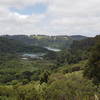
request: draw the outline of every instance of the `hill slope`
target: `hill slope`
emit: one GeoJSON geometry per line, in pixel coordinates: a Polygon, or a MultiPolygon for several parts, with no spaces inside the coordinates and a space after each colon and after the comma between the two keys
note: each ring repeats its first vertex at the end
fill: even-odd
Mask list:
{"type": "Polygon", "coordinates": [[[71,35],[73,36],[69,36],[74,40],[82,40],[88,38],[88,37],[80,35],[71,35]]]}
{"type": "Polygon", "coordinates": [[[73,51],[82,50],[87,50],[92,47],[98,42],[99,44],[100,40],[100,35],[96,35],[98,36],[92,38],[88,38],[78,41],[75,40],[71,46],[71,48],[73,51]]]}
{"type": "Polygon", "coordinates": [[[30,46],[29,44],[29,46],[19,41],[11,39],[9,39],[5,37],[0,37],[0,52],[3,53],[1,52],[8,53],[14,53],[27,52],[46,52],[50,51],[45,48],[40,47],[36,46],[31,46],[33,45],[30,46]]]}
{"type": "Polygon", "coordinates": [[[67,48],[72,44],[73,40],[81,40],[87,38],[83,36],[70,36],[64,35],[54,36],[40,35],[33,35],[29,36],[25,35],[14,35],[12,36],[8,35],[4,35],[6,36],[2,36],[8,38],[8,39],[12,39],[17,40],[24,43],[24,44],[28,45],[32,45],[46,47],[61,48],[67,48]]]}

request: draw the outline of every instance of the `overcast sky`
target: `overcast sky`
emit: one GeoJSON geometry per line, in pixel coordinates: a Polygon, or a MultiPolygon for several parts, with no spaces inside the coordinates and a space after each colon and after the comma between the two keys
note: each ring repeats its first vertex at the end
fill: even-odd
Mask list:
{"type": "Polygon", "coordinates": [[[100,0],[0,0],[0,35],[9,34],[37,34],[56,35],[75,35],[77,34],[89,36],[94,36],[100,34],[100,0]]]}

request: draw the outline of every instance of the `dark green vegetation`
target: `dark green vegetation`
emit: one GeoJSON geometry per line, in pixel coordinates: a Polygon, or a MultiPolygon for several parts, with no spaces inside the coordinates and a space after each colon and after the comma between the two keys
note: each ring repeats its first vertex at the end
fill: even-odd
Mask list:
{"type": "MultiPolygon", "coordinates": [[[[34,49],[27,49],[30,51],[26,51],[26,48],[21,51],[22,52],[33,52],[30,50],[34,50],[37,46],[32,44],[29,45],[24,42],[20,42],[20,39],[19,41],[10,39],[3,37],[4,38],[5,38],[2,43],[0,40],[0,48],[2,48],[0,52],[0,100],[99,100],[100,98],[100,36],[96,36],[95,38],[89,38],[82,40],[79,39],[79,37],[78,37],[78,41],[76,40],[72,43],[70,44],[69,48],[65,47],[62,51],[58,52],[49,51],[45,49],[46,55],[43,56],[43,59],[22,59],[20,55],[19,54],[19,50],[21,50],[17,48],[23,48],[23,46],[30,46],[34,49]],[[12,45],[13,49],[11,49],[11,52],[6,51],[6,49],[10,48],[12,45]],[[9,42],[4,42],[4,41],[8,41],[9,42]],[[5,49],[6,53],[4,51],[5,49]]],[[[43,39],[43,35],[41,38],[41,36],[36,36],[36,38],[38,37],[38,39],[42,38],[43,39]]],[[[43,50],[45,50],[41,47],[38,48],[41,48],[38,52],[42,49],[43,50]]]]}
{"type": "Polygon", "coordinates": [[[13,39],[9,39],[5,37],[0,37],[0,54],[1,52],[4,53],[20,53],[27,52],[31,53],[34,52],[32,53],[36,52],[34,53],[39,52],[45,53],[43,52],[49,52],[49,50],[45,49],[45,48],[32,45],[27,45],[24,43],[13,39]]]}
{"type": "Polygon", "coordinates": [[[33,35],[29,36],[23,35],[15,35],[9,36],[11,35],[5,35],[7,36],[2,36],[7,38],[10,39],[17,40],[27,45],[32,45],[46,47],[61,48],[70,48],[68,47],[72,44],[73,40],[81,40],[86,38],[88,37],[82,36],[77,35],[75,36],[65,36],[67,35],[63,36],[62,35],[60,36],[53,36],[39,35],[33,35]]]}
{"type": "Polygon", "coordinates": [[[88,38],[86,36],[76,35],[71,35],[73,36],[69,36],[74,40],[82,40],[88,38]]]}
{"type": "Polygon", "coordinates": [[[99,44],[96,44],[94,48],[93,47],[92,52],[89,58],[87,65],[85,69],[84,74],[86,76],[90,79],[96,84],[99,84],[100,82],[100,39],[98,43],[99,44]]]}

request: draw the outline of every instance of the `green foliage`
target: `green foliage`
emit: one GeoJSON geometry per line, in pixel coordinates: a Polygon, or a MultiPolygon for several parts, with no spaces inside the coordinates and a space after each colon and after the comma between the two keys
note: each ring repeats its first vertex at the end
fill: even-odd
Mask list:
{"type": "Polygon", "coordinates": [[[23,35],[16,35],[18,36],[15,35],[13,36],[3,36],[10,39],[17,40],[27,45],[32,45],[46,47],[60,48],[64,48],[69,47],[73,40],[70,36],[53,36],[39,35],[33,35],[29,36],[23,35]]]}
{"type": "Polygon", "coordinates": [[[50,51],[48,50],[47,49],[40,46],[41,47],[32,45],[27,45],[22,42],[12,39],[9,39],[4,37],[0,37],[0,54],[3,53],[20,53],[27,52],[31,53],[29,52],[37,53],[38,52],[47,53],[50,51]]]}
{"type": "Polygon", "coordinates": [[[88,55],[86,54],[87,52],[82,51],[78,51],[74,53],[73,52],[72,54],[70,49],[68,50],[64,49],[66,50],[63,50],[57,54],[56,59],[56,63],[59,67],[60,66],[68,64],[73,64],[78,63],[83,60],[86,60],[88,58],[86,56],[88,55]],[[84,56],[83,57],[83,55],[84,55],[84,56]]]}
{"type": "MultiPolygon", "coordinates": [[[[96,89],[94,85],[93,85],[91,81],[88,80],[83,78],[82,75],[82,73],[80,72],[73,72],[75,73],[67,74],[64,76],[67,78],[59,79],[55,81],[47,88],[46,95],[46,100],[75,100],[73,99],[78,100],[83,100],[87,97],[85,96],[94,96],[95,91],[96,89]]],[[[88,98],[87,100],[89,100],[88,98]]]]}
{"type": "MultiPolygon", "coordinates": [[[[29,38],[31,37],[28,37],[22,36],[19,38],[21,36],[15,36],[14,35],[14,40],[12,40],[13,37],[9,37],[9,39],[7,35],[7,38],[3,37],[2,38],[0,37],[0,67],[0,100],[95,100],[96,98],[100,99],[100,46],[100,36],[96,36],[95,38],[89,38],[85,40],[79,41],[73,43],[70,49],[65,49],[60,52],[50,52],[46,51],[40,47],[39,48],[36,46],[32,46],[32,42],[33,40],[35,43],[33,44],[38,45],[45,46],[49,46],[49,45],[53,47],[65,47],[65,46],[69,40],[69,38],[65,36],[56,37],[40,36],[31,36],[32,41],[29,38]],[[25,59],[27,60],[21,59],[21,58],[19,54],[15,54],[15,52],[34,52],[32,51],[37,52],[41,51],[43,52],[47,52],[43,59],[25,59]],[[24,45],[20,44],[19,43],[16,39],[21,40],[25,43],[24,45]],[[99,44],[92,50],[92,45],[94,45],[97,43],[99,44]],[[91,51],[92,51],[92,53],[88,61],[88,56],[90,52],[91,51]],[[89,77],[87,78],[83,77],[83,70],[84,72],[84,76],[89,77]],[[27,46],[27,43],[31,45],[27,46]],[[10,50],[9,52],[6,50],[10,50]],[[62,43],[62,46],[60,46],[62,43]],[[87,67],[86,65],[87,62],[87,67]],[[95,84],[92,83],[94,82],[95,84]],[[98,89],[97,87],[98,84],[98,89]]],[[[80,38],[79,36],[78,39],[80,38]]]]}
{"type": "Polygon", "coordinates": [[[87,60],[82,60],[84,61],[79,61],[81,62],[74,64],[72,64],[68,65],[70,64],[64,65],[64,66],[59,68],[58,71],[58,72],[65,73],[69,73],[77,71],[84,70],[84,68],[87,62],[87,60]]]}
{"type": "Polygon", "coordinates": [[[84,50],[84,51],[89,49],[94,46],[97,42],[100,42],[100,35],[97,35],[96,37],[84,39],[80,41],[73,41],[73,45],[72,43],[71,48],[72,52],[76,52],[78,50],[84,50]]]}
{"type": "Polygon", "coordinates": [[[44,71],[41,76],[40,79],[40,84],[44,83],[43,82],[47,83],[48,82],[49,72],[48,71],[44,71]]]}
{"type": "Polygon", "coordinates": [[[100,42],[98,42],[98,44],[93,48],[90,58],[89,56],[89,60],[84,72],[84,76],[86,76],[90,79],[92,79],[95,84],[99,84],[100,82],[100,42]]]}
{"type": "Polygon", "coordinates": [[[99,99],[99,92],[100,88],[98,86],[98,90],[97,90],[95,85],[93,84],[91,80],[85,79],[82,74],[82,72],[72,72],[74,73],[70,73],[63,75],[65,74],[60,74],[60,73],[56,75],[51,75],[49,80],[50,82],[48,84],[44,83],[40,85],[38,82],[30,82],[29,84],[25,84],[21,85],[22,84],[18,84],[11,86],[13,85],[0,86],[0,98],[2,98],[1,100],[32,100],[68,100],[66,99],[70,100],[74,100],[72,99],[79,100],[90,100],[90,98],[94,100],[94,96],[96,95],[99,99]],[[56,80],[51,81],[52,79],[53,78],[56,80]]]}
{"type": "Polygon", "coordinates": [[[91,51],[91,48],[97,44],[95,43],[100,43],[100,35],[97,36],[93,38],[89,38],[79,41],[73,41],[73,43],[70,47],[71,54],[73,55],[72,57],[72,59],[73,57],[72,62],[77,63],[78,63],[78,61],[89,59],[88,58],[91,51]]]}
{"type": "Polygon", "coordinates": [[[53,66],[55,66],[55,64],[50,61],[46,60],[34,60],[26,59],[28,60],[23,60],[19,57],[15,56],[17,55],[13,56],[11,55],[13,54],[8,54],[10,55],[4,55],[3,57],[3,54],[0,58],[1,59],[0,62],[1,60],[0,69],[0,84],[14,84],[13,81],[14,80],[16,80],[23,83],[23,80],[28,80],[28,82],[32,81],[33,80],[38,81],[40,76],[44,69],[45,70],[51,70],[49,71],[53,70],[53,66]]]}

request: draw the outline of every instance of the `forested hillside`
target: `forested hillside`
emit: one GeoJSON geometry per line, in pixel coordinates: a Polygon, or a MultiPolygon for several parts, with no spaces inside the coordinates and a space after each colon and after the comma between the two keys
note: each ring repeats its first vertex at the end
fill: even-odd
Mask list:
{"type": "Polygon", "coordinates": [[[74,40],[82,40],[88,38],[88,37],[80,35],[71,35],[73,36],[69,36],[74,40]]]}
{"type": "Polygon", "coordinates": [[[23,42],[17,41],[19,40],[9,39],[5,37],[0,37],[0,53],[17,53],[30,52],[30,53],[33,52],[33,53],[36,52],[34,53],[39,52],[48,52],[50,51],[45,48],[37,46],[31,45],[27,45],[23,42]]]}
{"type": "Polygon", "coordinates": [[[88,37],[83,36],[75,35],[77,36],[72,36],[62,35],[54,36],[40,35],[33,35],[29,36],[25,35],[5,35],[1,37],[5,37],[9,39],[17,40],[24,43],[24,44],[28,45],[32,45],[46,47],[61,48],[69,48],[69,47],[72,43],[73,40],[81,40],[86,38],[88,37]]]}
{"type": "Polygon", "coordinates": [[[99,35],[94,38],[90,37],[92,38],[88,38],[78,41],[74,40],[72,46],[71,44],[71,49],[74,51],[78,50],[76,49],[81,50],[87,50],[94,46],[97,42],[100,42],[100,35],[99,35]]]}
{"type": "MultiPolygon", "coordinates": [[[[0,37],[0,100],[99,100],[100,98],[100,35],[98,35],[98,36],[90,38],[86,38],[81,40],[80,39],[71,41],[72,42],[67,49],[67,43],[66,45],[64,44],[66,47],[57,52],[52,51],[48,51],[48,50],[43,48],[44,46],[43,47],[33,46],[33,43],[29,45],[28,45],[27,41],[26,43],[21,41],[21,40],[17,41],[16,39],[6,38],[9,36],[5,37],[0,37]],[[42,59],[34,59],[30,58],[26,59],[22,59],[22,57],[15,52],[40,52],[38,51],[47,52],[43,57],[42,59]]],[[[50,43],[54,43],[55,47],[59,44],[59,45],[64,42],[66,44],[65,40],[69,38],[62,39],[64,38],[60,37],[54,40],[50,39],[49,43],[49,39],[44,39],[44,36],[31,36],[32,41],[35,39],[39,41],[41,40],[43,44],[40,45],[42,46],[46,42],[47,42],[47,46],[51,45],[50,43]],[[51,42],[51,40],[53,41],[55,42],[51,42]]]]}

